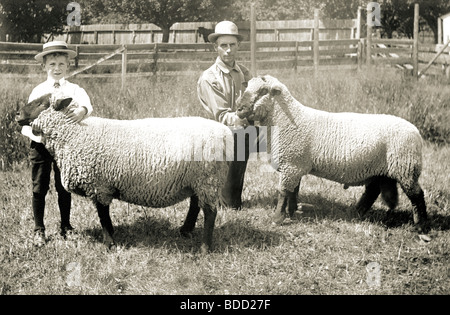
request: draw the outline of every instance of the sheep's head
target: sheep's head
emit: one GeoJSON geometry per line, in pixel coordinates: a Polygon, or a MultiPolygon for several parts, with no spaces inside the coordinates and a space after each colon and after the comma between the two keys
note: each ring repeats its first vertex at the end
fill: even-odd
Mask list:
{"type": "Polygon", "coordinates": [[[250,80],[246,89],[241,97],[237,101],[238,108],[236,113],[241,119],[245,118],[253,120],[263,121],[272,110],[273,108],[274,99],[283,93],[287,92],[287,88],[282,83],[272,76],[267,75],[257,77],[250,80]]]}
{"type": "Polygon", "coordinates": [[[51,94],[47,94],[39,98],[30,102],[21,108],[19,112],[17,112],[15,119],[20,126],[29,125],[33,126],[33,132],[35,131],[35,127],[33,124],[34,120],[44,111],[50,108],[57,111],[62,111],[66,109],[71,102],[73,98],[68,98],[52,101],[51,94]]]}

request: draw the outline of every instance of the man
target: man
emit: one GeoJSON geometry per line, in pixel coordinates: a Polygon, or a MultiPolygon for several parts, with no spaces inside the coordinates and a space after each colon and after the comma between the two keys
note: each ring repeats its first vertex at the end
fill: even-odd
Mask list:
{"type": "Polygon", "coordinates": [[[222,21],[216,25],[215,32],[208,36],[209,41],[213,43],[215,51],[219,54],[216,61],[210,68],[203,72],[198,81],[197,91],[199,99],[202,105],[212,118],[230,127],[234,131],[235,151],[234,161],[230,165],[230,169],[227,182],[223,190],[223,196],[230,207],[237,209],[241,207],[242,202],[241,197],[245,172],[249,155],[248,146],[248,138],[246,139],[245,152],[245,161],[237,157],[237,133],[250,124],[246,119],[240,119],[236,114],[236,101],[245,89],[247,83],[252,77],[249,70],[236,62],[236,56],[242,37],[238,32],[238,28],[233,22],[227,21],[222,21]]]}

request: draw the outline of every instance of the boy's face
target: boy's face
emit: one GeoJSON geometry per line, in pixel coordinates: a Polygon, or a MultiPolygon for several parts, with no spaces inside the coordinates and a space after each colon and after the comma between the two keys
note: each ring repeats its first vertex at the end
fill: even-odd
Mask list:
{"type": "Polygon", "coordinates": [[[48,78],[50,78],[54,80],[59,80],[65,77],[67,73],[69,66],[69,64],[68,57],[63,55],[56,55],[58,56],[51,55],[47,55],[45,60],[44,69],[46,71],[48,78]]]}

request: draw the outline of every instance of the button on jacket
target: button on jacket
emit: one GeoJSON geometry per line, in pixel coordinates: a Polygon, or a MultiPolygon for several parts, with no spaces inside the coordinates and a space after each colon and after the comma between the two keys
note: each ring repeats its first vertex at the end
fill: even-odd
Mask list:
{"type": "Polygon", "coordinates": [[[236,63],[232,68],[228,66],[217,56],[216,62],[202,74],[198,81],[197,87],[199,99],[204,108],[209,112],[214,119],[228,126],[232,126],[238,117],[235,113],[236,109],[236,101],[245,89],[244,83],[248,82],[251,78],[250,71],[245,67],[236,63]]]}

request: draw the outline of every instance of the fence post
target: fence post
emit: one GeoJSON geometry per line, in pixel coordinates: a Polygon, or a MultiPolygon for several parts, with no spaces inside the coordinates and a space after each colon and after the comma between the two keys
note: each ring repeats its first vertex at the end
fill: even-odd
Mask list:
{"type": "Polygon", "coordinates": [[[438,40],[437,44],[443,44],[443,31],[442,29],[443,25],[443,21],[439,16],[437,20],[438,22],[438,40]]]}
{"type": "Polygon", "coordinates": [[[358,39],[357,54],[357,60],[358,70],[361,70],[362,65],[363,49],[363,41],[361,41],[361,23],[362,11],[362,7],[360,6],[358,6],[357,17],[357,21],[355,38],[358,39]]]}
{"type": "Polygon", "coordinates": [[[75,68],[78,68],[79,62],[79,47],[77,44],[75,50],[76,51],[75,64],[75,68]]]}
{"type": "Polygon", "coordinates": [[[158,53],[158,43],[156,43],[154,44],[154,48],[153,65],[153,75],[157,75],[157,69],[158,53]]]}
{"type": "Polygon", "coordinates": [[[251,72],[255,77],[257,74],[256,53],[256,22],[255,5],[253,1],[251,4],[251,21],[250,26],[251,56],[251,72]]]}
{"type": "MultiPolygon", "coordinates": [[[[371,57],[372,39],[372,27],[370,23],[368,21],[367,26],[367,33],[366,50],[366,64],[369,68],[371,65],[371,57]]],[[[369,12],[367,12],[367,13],[369,17],[369,12]]]]}
{"type": "Polygon", "coordinates": [[[413,74],[414,78],[418,78],[418,49],[419,29],[419,4],[415,2],[414,11],[414,34],[413,55],[413,74]]]}
{"type": "Polygon", "coordinates": [[[357,49],[357,65],[358,71],[361,70],[363,61],[364,47],[364,41],[363,39],[359,39],[357,49]]]}
{"type": "Polygon", "coordinates": [[[125,86],[126,77],[127,69],[127,48],[124,44],[123,46],[122,57],[122,76],[121,74],[122,84],[121,86],[122,90],[123,90],[125,86]]]}
{"type": "Polygon", "coordinates": [[[316,77],[318,73],[319,61],[319,14],[320,10],[318,9],[314,9],[314,28],[313,57],[314,70],[314,74],[316,77]]]}
{"type": "Polygon", "coordinates": [[[295,74],[299,73],[298,72],[298,41],[296,41],[295,44],[295,55],[294,66],[295,74]]]}
{"type": "Polygon", "coordinates": [[[360,39],[361,37],[361,25],[362,7],[360,6],[358,6],[357,15],[356,36],[355,37],[356,39],[360,39]]]}

